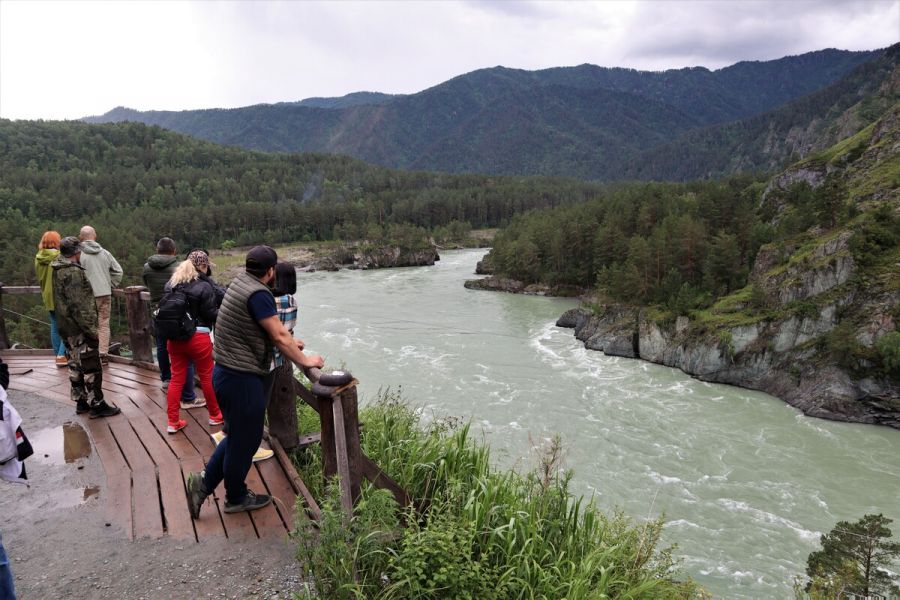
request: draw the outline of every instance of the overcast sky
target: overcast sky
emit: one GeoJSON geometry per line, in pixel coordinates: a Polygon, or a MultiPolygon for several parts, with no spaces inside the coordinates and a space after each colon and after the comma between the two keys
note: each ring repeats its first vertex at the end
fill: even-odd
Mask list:
{"type": "Polygon", "coordinates": [[[743,60],[765,60],[831,47],[854,50],[882,48],[900,41],[900,0],[868,0],[523,2],[475,0],[382,2],[310,2],[40,1],[0,0],[0,118],[72,119],[101,113],[120,105],[142,110],[232,107],[366,91],[413,93],[472,70],[500,65],[528,70],[585,63],[653,70],[699,65],[715,69],[743,60]]]}

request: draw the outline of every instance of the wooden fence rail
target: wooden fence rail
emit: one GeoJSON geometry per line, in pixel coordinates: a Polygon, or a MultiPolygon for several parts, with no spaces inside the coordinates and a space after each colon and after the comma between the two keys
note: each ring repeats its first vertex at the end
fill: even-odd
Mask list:
{"type": "MultiPolygon", "coordinates": [[[[408,494],[372,460],[363,453],[360,444],[360,430],[358,414],[357,380],[350,378],[349,382],[336,388],[319,384],[322,374],[318,368],[305,369],[306,376],[313,384],[313,392],[294,379],[292,394],[295,400],[298,396],[318,412],[320,419],[320,432],[307,436],[310,440],[318,439],[322,446],[324,476],[326,480],[338,477],[341,494],[341,505],[348,519],[359,496],[363,477],[379,488],[389,490],[401,506],[412,504],[408,494]]],[[[153,361],[149,303],[150,297],[144,286],[132,286],[113,290],[113,296],[125,302],[132,356],[128,362],[140,367],[156,369],[153,361]]],[[[278,460],[291,476],[291,483],[296,493],[304,498],[310,517],[317,521],[321,514],[319,505],[295,470],[291,461],[278,440],[273,437],[271,441],[278,460]]],[[[0,351],[10,347],[5,324],[3,305],[3,295],[40,294],[39,286],[5,286],[0,282],[0,351]]]]}

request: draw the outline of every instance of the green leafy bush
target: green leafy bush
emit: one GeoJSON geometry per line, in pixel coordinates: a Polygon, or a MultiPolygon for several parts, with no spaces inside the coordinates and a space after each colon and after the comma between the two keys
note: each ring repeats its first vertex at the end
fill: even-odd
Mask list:
{"type": "MultiPolygon", "coordinates": [[[[301,519],[298,523],[301,559],[319,598],[461,599],[564,598],[571,600],[602,598],[695,598],[705,593],[692,582],[680,579],[670,552],[658,548],[662,524],[658,520],[636,525],[620,513],[607,517],[588,499],[574,496],[569,489],[572,474],[559,468],[560,442],[549,446],[535,471],[526,473],[496,471],[491,467],[488,447],[472,438],[469,426],[451,418],[422,423],[418,414],[403,404],[399,392],[385,391],[374,404],[361,410],[363,450],[413,497],[415,507],[398,508],[388,496],[366,484],[352,519],[345,523],[334,484],[328,488],[318,533],[301,519]]],[[[306,461],[299,466],[306,482],[322,480],[318,461],[306,461]]]]}
{"type": "Polygon", "coordinates": [[[887,334],[877,341],[876,346],[882,361],[885,371],[890,375],[896,377],[900,377],[900,332],[895,331],[887,334]]]}

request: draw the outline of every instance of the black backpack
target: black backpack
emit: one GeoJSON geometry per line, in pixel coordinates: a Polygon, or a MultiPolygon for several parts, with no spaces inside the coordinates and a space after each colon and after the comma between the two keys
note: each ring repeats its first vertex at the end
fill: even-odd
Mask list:
{"type": "Polygon", "coordinates": [[[157,335],[167,339],[183,341],[190,339],[196,331],[196,323],[190,312],[190,302],[184,291],[184,284],[179,284],[164,294],[159,303],[159,307],[154,313],[155,323],[157,335]]]}

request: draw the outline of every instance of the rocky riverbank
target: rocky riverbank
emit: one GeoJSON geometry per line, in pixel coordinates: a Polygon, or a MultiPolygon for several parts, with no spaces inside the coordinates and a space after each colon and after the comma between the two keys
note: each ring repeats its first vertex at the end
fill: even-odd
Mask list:
{"type": "MultiPolygon", "coordinates": [[[[833,420],[886,425],[900,429],[900,390],[896,381],[877,368],[871,357],[880,338],[894,330],[900,295],[890,277],[877,278],[860,270],[850,250],[850,230],[829,232],[811,231],[789,248],[769,245],[760,249],[747,288],[719,300],[712,308],[689,316],[672,316],[654,308],[596,304],[596,298],[585,303],[592,308],[571,309],[558,320],[557,326],[574,328],[576,337],[589,349],[602,351],[609,355],[641,359],[679,369],[702,380],[735,385],[775,395],[809,415],[833,420]]],[[[537,295],[578,295],[576,290],[560,290],[544,285],[524,283],[491,275],[482,279],[466,281],[465,288],[537,295]]]]}
{"type": "Polygon", "coordinates": [[[808,415],[835,420],[886,425],[900,429],[900,398],[897,387],[883,377],[857,377],[847,370],[829,362],[811,341],[829,327],[834,311],[808,319],[789,318],[781,321],[763,322],[711,332],[687,317],[680,317],[673,323],[658,323],[647,317],[646,311],[629,307],[609,306],[599,312],[583,308],[568,310],[557,322],[557,326],[574,328],[576,337],[589,349],[600,350],[609,355],[643,359],[655,363],[677,368],[704,381],[730,384],[766,392],[782,399],[808,415]]]}

